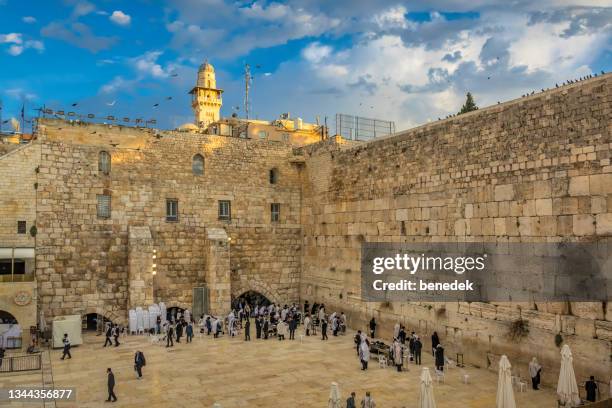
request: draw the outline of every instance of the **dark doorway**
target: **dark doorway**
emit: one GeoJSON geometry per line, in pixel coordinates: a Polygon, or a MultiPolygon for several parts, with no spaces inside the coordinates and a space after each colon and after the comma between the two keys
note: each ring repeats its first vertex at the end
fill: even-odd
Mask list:
{"type": "Polygon", "coordinates": [[[251,309],[255,306],[259,307],[264,306],[268,306],[273,303],[266,297],[260,293],[255,291],[247,291],[242,294],[234,299],[231,306],[235,309],[239,309],[241,303],[244,304],[248,304],[251,308],[251,309]]]}
{"type": "Polygon", "coordinates": [[[89,331],[101,331],[104,329],[106,322],[113,322],[109,319],[108,319],[102,315],[95,313],[90,313],[83,316],[82,323],[82,329],[89,331]]]}
{"type": "Polygon", "coordinates": [[[12,314],[4,310],[0,310],[0,347],[7,349],[17,349],[22,347],[22,338],[23,328],[18,326],[18,321],[12,314]]]}
{"type": "Polygon", "coordinates": [[[185,310],[184,308],[176,307],[171,307],[166,310],[167,317],[166,315],[166,320],[171,321],[176,321],[179,313],[184,317],[185,310]]]}

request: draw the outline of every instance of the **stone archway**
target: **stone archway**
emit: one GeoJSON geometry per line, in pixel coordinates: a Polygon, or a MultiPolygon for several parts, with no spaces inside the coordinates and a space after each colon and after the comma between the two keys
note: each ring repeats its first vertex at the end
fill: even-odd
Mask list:
{"type": "Polygon", "coordinates": [[[37,311],[36,288],[36,282],[24,282],[22,283],[6,283],[0,284],[0,309],[13,316],[17,321],[21,329],[22,347],[25,348],[29,346],[31,340],[30,327],[36,327],[38,324],[37,311]]]}
{"type": "Polygon", "coordinates": [[[276,304],[280,304],[281,300],[270,287],[266,284],[262,282],[253,280],[248,281],[232,282],[231,289],[231,294],[232,300],[238,297],[244,293],[250,291],[257,292],[266,297],[267,299],[276,304]]]}
{"type": "Polygon", "coordinates": [[[126,325],[128,320],[127,311],[123,316],[115,311],[110,310],[106,310],[100,307],[87,307],[80,313],[82,317],[89,314],[97,314],[116,324],[126,325]]]}

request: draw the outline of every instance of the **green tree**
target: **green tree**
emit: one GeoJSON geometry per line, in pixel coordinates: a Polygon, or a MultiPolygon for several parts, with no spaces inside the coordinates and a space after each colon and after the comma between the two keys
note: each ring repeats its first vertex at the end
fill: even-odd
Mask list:
{"type": "Polygon", "coordinates": [[[461,114],[477,110],[478,108],[475,103],[472,95],[469,91],[466,96],[466,101],[464,105],[462,107],[458,114],[461,114]]]}

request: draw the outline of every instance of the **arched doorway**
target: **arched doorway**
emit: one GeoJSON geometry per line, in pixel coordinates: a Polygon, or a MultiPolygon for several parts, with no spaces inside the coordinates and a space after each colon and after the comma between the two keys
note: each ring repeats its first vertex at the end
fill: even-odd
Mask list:
{"type": "Polygon", "coordinates": [[[104,316],[97,313],[89,313],[82,316],[82,329],[88,331],[93,331],[102,332],[107,322],[109,323],[113,323],[111,320],[104,316]]]}
{"type": "Polygon", "coordinates": [[[0,309],[0,347],[7,349],[17,349],[22,347],[22,336],[23,330],[20,326],[16,318],[10,313],[0,309]]]}
{"type": "Polygon", "coordinates": [[[263,306],[268,306],[273,303],[273,302],[264,295],[256,291],[249,290],[236,297],[232,301],[232,309],[239,309],[241,305],[245,305],[248,304],[252,310],[254,306],[260,307],[263,306]]]}
{"type": "Polygon", "coordinates": [[[183,317],[185,316],[185,309],[180,307],[174,306],[166,309],[166,320],[173,322],[177,321],[179,315],[183,317]]]}

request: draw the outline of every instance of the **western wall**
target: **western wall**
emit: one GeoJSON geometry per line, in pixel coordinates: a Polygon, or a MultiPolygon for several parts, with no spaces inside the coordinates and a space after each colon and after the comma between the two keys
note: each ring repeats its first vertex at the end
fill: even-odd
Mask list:
{"type": "Polygon", "coordinates": [[[457,303],[391,303],[361,302],[360,250],[362,242],[522,242],[597,241],[612,236],[612,169],[611,160],[612,74],[598,78],[418,127],[393,136],[350,147],[339,139],[299,149],[304,156],[302,219],[304,239],[300,292],[301,298],[325,303],[330,310],[345,310],[352,327],[365,329],[370,318],[376,316],[383,336],[390,338],[395,321],[403,322],[408,330],[426,336],[426,347],[432,331],[437,331],[449,355],[454,358],[457,351],[463,353],[466,361],[481,367],[495,367],[500,355],[507,354],[515,367],[526,367],[533,355],[544,365],[543,382],[554,383],[558,377],[559,359],[555,338],[558,334],[572,347],[577,377],[607,376],[612,369],[612,303],[457,303]],[[528,322],[529,334],[517,343],[509,338],[510,327],[519,317],[528,322]]]}

